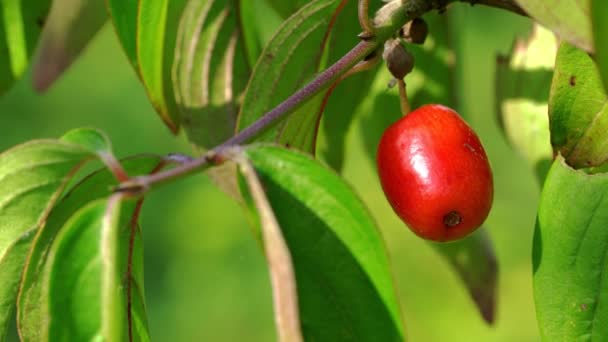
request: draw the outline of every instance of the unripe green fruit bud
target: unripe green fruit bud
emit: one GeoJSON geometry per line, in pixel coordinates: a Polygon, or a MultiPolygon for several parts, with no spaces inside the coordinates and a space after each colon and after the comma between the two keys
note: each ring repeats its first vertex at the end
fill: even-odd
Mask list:
{"type": "Polygon", "coordinates": [[[401,31],[401,34],[405,41],[414,44],[424,44],[425,41],[428,35],[428,31],[429,31],[427,23],[421,18],[415,18],[404,26],[401,31]]]}
{"type": "Polygon", "coordinates": [[[389,70],[396,79],[402,79],[411,72],[414,66],[414,58],[398,40],[386,40],[384,48],[383,58],[386,62],[389,70]]]}

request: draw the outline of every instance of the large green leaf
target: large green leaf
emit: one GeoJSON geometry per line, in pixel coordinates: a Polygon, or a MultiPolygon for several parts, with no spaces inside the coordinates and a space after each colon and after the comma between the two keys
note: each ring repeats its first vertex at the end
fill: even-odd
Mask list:
{"type": "Polygon", "coordinates": [[[587,53],[567,43],[562,43],[558,51],[554,76],[552,83],[549,104],[551,140],[554,150],[559,151],[566,159],[568,163],[576,168],[601,165],[608,157],[608,137],[606,133],[608,129],[608,100],[600,79],[596,65],[587,53]]]}
{"type": "Polygon", "coordinates": [[[608,92],[608,20],[605,19],[608,14],[608,2],[604,0],[591,0],[591,12],[594,40],[594,44],[596,55],[596,60],[602,76],[606,92],[608,92]]]}
{"type": "MultiPolygon", "coordinates": [[[[18,326],[20,335],[24,341],[37,341],[41,339],[47,326],[45,317],[49,313],[42,311],[48,309],[44,305],[48,291],[44,286],[49,284],[42,281],[43,273],[51,244],[67,220],[77,211],[92,202],[110,196],[112,187],[117,185],[115,178],[107,169],[101,169],[85,178],[68,192],[51,212],[45,224],[36,235],[28,257],[28,261],[23,274],[18,301],[18,326]]],[[[132,297],[133,331],[143,339],[147,332],[143,287],[143,271],[141,234],[137,233],[133,250],[134,260],[132,267],[132,297]]],[[[147,174],[156,168],[160,161],[158,157],[148,156],[128,159],[121,161],[128,174],[135,175],[147,174]]],[[[126,236],[124,242],[129,241],[126,236]]],[[[126,264],[121,264],[122,268],[126,264]]]]}
{"type": "Polygon", "coordinates": [[[557,50],[557,42],[554,34],[538,25],[535,25],[529,37],[517,40],[509,56],[501,56],[497,57],[496,80],[496,102],[499,121],[508,140],[513,146],[536,170],[538,179],[542,182],[553,157],[551,148],[548,113],[548,100],[557,50]]]}
{"type": "Polygon", "coordinates": [[[44,91],[61,75],[78,56],[106,21],[107,13],[105,9],[104,0],[54,0],[41,36],[36,60],[33,69],[33,86],[40,91],[44,91]]]}
{"type": "Polygon", "coordinates": [[[16,147],[0,154],[0,340],[6,335],[7,323],[12,316],[23,266],[34,235],[40,224],[44,222],[50,210],[66,185],[86,160],[91,159],[101,150],[106,151],[110,149],[107,140],[100,132],[92,130],[78,130],[67,134],[72,137],[64,140],[45,140],[33,141],[16,147]],[[78,137],[88,136],[83,141],[95,139],[98,143],[94,145],[75,141],[78,137]]]}
{"type": "Polygon", "coordinates": [[[238,109],[238,101],[245,87],[250,74],[245,47],[239,29],[239,17],[237,1],[204,0],[189,0],[179,23],[173,73],[173,84],[177,98],[177,106],[182,116],[181,120],[190,140],[200,147],[207,149],[214,147],[234,134],[238,109]]]}
{"type": "Polygon", "coordinates": [[[134,67],[138,70],[137,65],[137,16],[139,0],[106,0],[109,13],[122,46],[128,58],[134,67]]]}
{"type": "MultiPolygon", "coordinates": [[[[97,200],[76,212],[63,226],[53,241],[48,253],[48,258],[42,275],[41,316],[39,341],[122,341],[127,340],[128,330],[126,309],[127,303],[125,290],[126,252],[129,247],[130,221],[136,206],[136,201],[121,201],[120,195],[115,195],[107,199],[97,200]]],[[[150,340],[146,334],[137,340],[150,340]]]]}
{"type": "MultiPolygon", "coordinates": [[[[137,70],[153,105],[163,120],[174,133],[183,125],[191,142],[204,149],[213,147],[234,134],[239,99],[246,85],[250,71],[248,58],[252,58],[246,50],[240,27],[245,18],[241,17],[239,11],[240,1],[198,0],[126,0],[108,0],[108,5],[116,30],[130,60],[137,70]]],[[[253,38],[247,36],[253,45],[253,38]]]]}
{"type": "Polygon", "coordinates": [[[590,0],[571,0],[567,1],[557,0],[515,0],[529,15],[554,32],[563,40],[568,42],[588,51],[593,51],[593,46],[590,16],[590,0]]]}
{"type": "MultiPolygon", "coordinates": [[[[246,92],[239,116],[237,126],[238,131],[242,130],[250,125],[271,109],[297,90],[317,72],[323,65],[328,26],[340,2],[339,0],[313,0],[285,21],[273,38],[265,48],[254,70],[246,92]]],[[[310,152],[314,150],[320,114],[319,108],[324,94],[320,93],[305,103],[286,119],[258,136],[258,140],[276,142],[310,152]]]]}
{"type": "Polygon", "coordinates": [[[347,184],[337,175],[308,156],[282,148],[267,146],[253,146],[244,150],[259,177],[291,253],[296,276],[302,332],[305,340],[326,341],[404,341],[401,317],[384,242],[368,211],[347,184]]]}
{"type": "Polygon", "coordinates": [[[51,0],[5,0],[0,3],[0,40],[0,93],[7,91],[14,81],[21,77],[27,68],[31,56],[38,42],[38,38],[45,23],[50,6],[51,0]]]}
{"type": "Polygon", "coordinates": [[[136,42],[137,62],[141,78],[151,102],[167,126],[174,132],[178,131],[180,124],[180,116],[171,79],[172,68],[177,44],[178,24],[188,0],[139,0],[136,25],[136,42]]]}
{"type": "Polygon", "coordinates": [[[546,341],[603,341],[608,339],[608,283],[605,279],[608,275],[608,232],[606,228],[608,221],[608,174],[589,175],[571,168],[558,156],[547,176],[540,202],[533,251],[534,273],[534,293],[537,316],[541,334],[546,341]]]}

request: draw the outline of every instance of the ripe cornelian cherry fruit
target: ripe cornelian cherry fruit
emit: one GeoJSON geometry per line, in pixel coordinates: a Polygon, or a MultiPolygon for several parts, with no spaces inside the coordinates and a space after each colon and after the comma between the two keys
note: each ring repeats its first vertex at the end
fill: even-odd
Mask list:
{"type": "Polygon", "coordinates": [[[436,241],[450,241],[462,238],[477,229],[485,220],[490,210],[493,199],[493,181],[491,169],[485,152],[477,135],[454,110],[441,105],[425,105],[411,112],[389,127],[384,133],[378,146],[377,163],[379,177],[385,194],[393,209],[415,234],[423,238],[436,241]]]}

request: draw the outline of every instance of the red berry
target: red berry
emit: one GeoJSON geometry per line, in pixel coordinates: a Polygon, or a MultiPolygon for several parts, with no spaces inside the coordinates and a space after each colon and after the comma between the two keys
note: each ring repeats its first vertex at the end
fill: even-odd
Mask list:
{"type": "Polygon", "coordinates": [[[436,241],[449,241],[461,238],[478,228],[485,220],[490,210],[493,198],[493,182],[491,169],[485,152],[475,132],[452,109],[439,105],[425,105],[408,114],[392,125],[385,131],[378,146],[377,161],[379,175],[385,195],[395,211],[414,233],[423,238],[436,241]]]}

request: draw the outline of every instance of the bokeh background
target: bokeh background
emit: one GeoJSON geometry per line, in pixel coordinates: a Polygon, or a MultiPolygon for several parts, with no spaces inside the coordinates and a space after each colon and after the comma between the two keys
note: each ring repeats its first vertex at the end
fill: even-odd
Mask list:
{"type": "MultiPolygon", "coordinates": [[[[531,245],[539,188],[530,167],[508,147],[497,125],[493,90],[496,53],[509,51],[515,35],[525,32],[530,23],[525,19],[512,14],[479,6],[457,5],[450,8],[451,24],[462,28],[455,37],[458,107],[478,133],[485,145],[495,173],[495,204],[485,226],[493,239],[500,269],[497,319],[494,326],[488,326],[482,321],[466,291],[455,274],[429,244],[415,237],[395,216],[381,193],[374,166],[363,147],[360,120],[380,113],[370,112],[372,97],[381,94],[395,96],[394,106],[385,111],[399,111],[395,88],[377,87],[362,104],[356,114],[355,124],[348,133],[347,153],[343,173],[372,211],[387,243],[409,340],[430,342],[439,341],[539,341],[532,296],[531,245]]],[[[195,175],[150,192],[142,217],[145,245],[146,296],[152,337],[157,341],[276,341],[273,323],[270,287],[263,256],[240,207],[211,183],[205,175],[195,175]]],[[[144,90],[121,50],[112,28],[107,25],[77,62],[45,95],[32,92],[29,74],[0,99],[0,149],[5,149],[30,139],[56,137],[73,128],[85,126],[99,127],[109,135],[119,156],[145,152],[192,152],[184,136],[173,137],[158,118],[148,101],[144,90]]],[[[385,85],[390,80],[387,72],[381,72],[375,84],[385,85]]]]}

